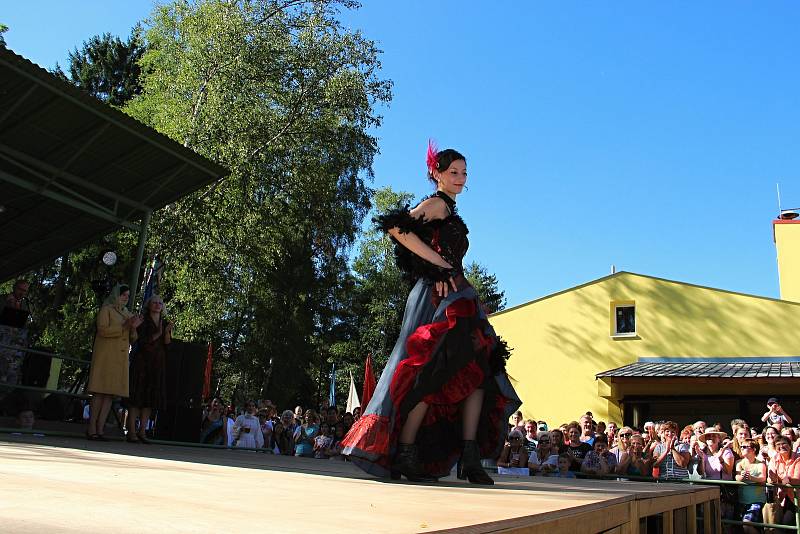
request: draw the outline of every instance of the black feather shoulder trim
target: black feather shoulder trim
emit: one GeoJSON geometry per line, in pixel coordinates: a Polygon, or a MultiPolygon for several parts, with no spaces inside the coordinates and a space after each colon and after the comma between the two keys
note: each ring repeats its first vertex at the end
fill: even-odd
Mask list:
{"type": "Polygon", "coordinates": [[[384,232],[388,232],[391,228],[397,228],[402,233],[408,233],[412,232],[420,235],[424,230],[424,225],[423,214],[415,218],[410,213],[410,208],[408,204],[403,207],[391,210],[372,219],[376,228],[384,232]]]}

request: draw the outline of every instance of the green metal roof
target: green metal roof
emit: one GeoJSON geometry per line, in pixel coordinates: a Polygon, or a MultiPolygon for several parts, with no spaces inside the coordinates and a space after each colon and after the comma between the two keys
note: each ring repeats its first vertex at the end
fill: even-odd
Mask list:
{"type": "Polygon", "coordinates": [[[0,280],[5,280],[54,259],[75,248],[121,227],[136,228],[143,216],[229,174],[228,170],[56,77],[7,48],[0,47],[0,280]]]}

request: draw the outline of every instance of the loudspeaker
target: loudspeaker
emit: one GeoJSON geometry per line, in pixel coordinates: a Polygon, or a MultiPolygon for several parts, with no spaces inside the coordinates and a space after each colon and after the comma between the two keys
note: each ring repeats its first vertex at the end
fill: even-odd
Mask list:
{"type": "Polygon", "coordinates": [[[207,354],[207,345],[199,343],[189,343],[174,339],[168,347],[165,372],[166,392],[166,406],[158,412],[154,437],[159,439],[188,442],[198,442],[200,437],[200,428],[202,413],[202,393],[205,365],[207,354]]]}
{"type": "Polygon", "coordinates": [[[74,414],[77,409],[75,403],[80,407],[80,400],[74,397],[60,394],[50,394],[43,400],[39,410],[41,419],[50,420],[63,421],[74,417],[74,414]]]}
{"type": "MultiPolygon", "coordinates": [[[[51,364],[51,357],[33,353],[26,353],[22,365],[22,385],[45,388],[49,379],[51,364]]],[[[50,351],[47,349],[38,349],[44,351],[50,351]]]]}

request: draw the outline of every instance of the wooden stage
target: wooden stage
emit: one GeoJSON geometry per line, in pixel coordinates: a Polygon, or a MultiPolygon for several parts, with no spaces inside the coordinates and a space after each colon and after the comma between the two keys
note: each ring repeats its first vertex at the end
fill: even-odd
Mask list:
{"type": "Polygon", "coordinates": [[[274,456],[252,452],[113,442],[99,443],[70,438],[0,435],[0,530],[4,533],[89,533],[100,532],[133,533],[192,532],[203,533],[243,532],[274,533],[320,533],[345,532],[374,533],[440,532],[467,533],[557,533],[720,532],[718,491],[715,487],[632,482],[497,476],[495,487],[477,487],[450,477],[435,484],[413,484],[372,479],[347,462],[274,456]]]}

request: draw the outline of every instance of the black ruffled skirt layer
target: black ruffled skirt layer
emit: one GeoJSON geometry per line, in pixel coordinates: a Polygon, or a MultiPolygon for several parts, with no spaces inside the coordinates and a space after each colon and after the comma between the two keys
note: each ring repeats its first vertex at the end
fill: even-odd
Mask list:
{"type": "Polygon", "coordinates": [[[428,474],[440,477],[448,475],[460,456],[462,446],[461,403],[477,389],[485,390],[476,440],[483,458],[497,458],[506,437],[508,417],[518,409],[521,403],[505,372],[505,363],[508,353],[506,346],[495,334],[487,319],[474,289],[459,275],[457,282],[459,290],[443,300],[434,295],[432,284],[424,279],[417,281],[407,300],[401,333],[378,383],[374,394],[363,414],[343,439],[343,452],[364,470],[378,476],[389,476],[398,436],[409,411],[422,401],[430,405],[417,435],[419,459],[428,474]]]}

